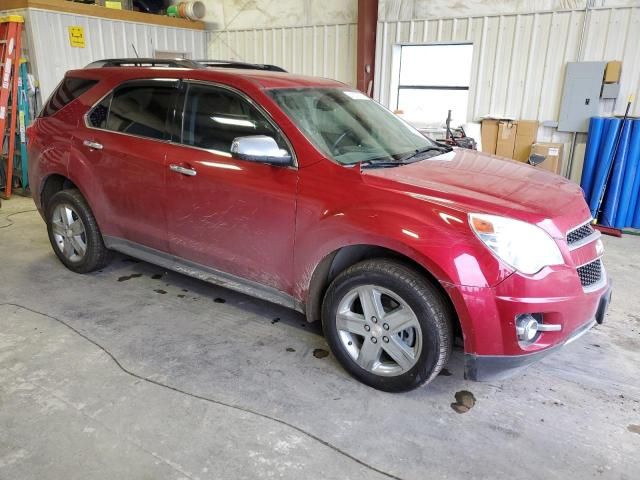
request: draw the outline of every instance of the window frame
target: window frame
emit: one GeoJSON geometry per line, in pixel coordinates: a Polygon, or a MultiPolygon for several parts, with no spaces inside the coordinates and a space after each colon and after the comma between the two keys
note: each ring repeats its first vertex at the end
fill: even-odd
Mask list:
{"type": "Polygon", "coordinates": [[[419,43],[401,43],[394,46],[392,58],[392,78],[390,86],[390,92],[389,105],[394,105],[393,111],[399,110],[399,103],[400,93],[401,89],[428,90],[468,91],[467,111],[465,113],[465,120],[468,120],[469,110],[469,100],[471,97],[471,93],[473,82],[473,68],[475,56],[475,52],[474,43],[470,41],[461,41],[459,42],[441,42],[419,43]],[[465,45],[471,46],[472,50],[471,55],[471,75],[467,82],[468,86],[452,85],[447,86],[435,85],[405,85],[401,84],[400,79],[402,71],[402,47],[417,47],[458,46],[465,45]]]}
{"type": "Polygon", "coordinates": [[[127,80],[118,84],[103,95],[91,106],[83,116],[85,127],[91,130],[95,130],[137,138],[164,143],[171,143],[172,137],[170,125],[175,119],[177,101],[180,96],[180,92],[181,80],[177,78],[155,77],[157,78],[143,78],[127,80]],[[110,96],[109,105],[109,116],[111,111],[111,106],[114,94],[120,89],[132,85],[138,84],[142,85],[147,84],[158,84],[159,82],[174,83],[175,92],[172,104],[167,111],[165,122],[165,134],[167,138],[162,139],[108,129],[96,127],[91,125],[89,117],[93,110],[103,102],[106,98],[110,96]]]}
{"type": "Polygon", "coordinates": [[[171,143],[177,145],[223,156],[237,161],[265,165],[269,165],[269,162],[262,162],[243,160],[235,158],[229,153],[217,150],[209,149],[182,143],[182,137],[185,118],[185,108],[189,85],[194,84],[222,89],[238,95],[256,109],[271,125],[281,136],[284,140],[291,157],[291,163],[283,168],[295,169],[297,170],[299,166],[296,153],[290,140],[284,131],[267,111],[257,102],[244,92],[238,89],[225,84],[206,80],[188,79],[183,79],[180,92],[177,100],[174,121],[179,124],[180,138],[176,141],[172,139],[171,143]]]}

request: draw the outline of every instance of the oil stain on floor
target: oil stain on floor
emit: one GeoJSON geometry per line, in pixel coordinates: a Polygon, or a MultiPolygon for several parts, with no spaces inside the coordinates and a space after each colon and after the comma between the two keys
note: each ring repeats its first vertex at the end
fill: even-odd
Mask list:
{"type": "Polygon", "coordinates": [[[121,282],[129,280],[134,278],[138,278],[142,276],[142,274],[136,273],[134,274],[129,275],[125,276],[122,276],[118,278],[118,282],[121,282]]]}
{"type": "Polygon", "coordinates": [[[313,352],[314,357],[317,358],[321,359],[326,357],[330,354],[329,353],[327,350],[318,348],[317,350],[316,348],[313,352]]]}
{"type": "Polygon", "coordinates": [[[463,390],[455,393],[455,403],[451,403],[451,407],[455,412],[460,414],[468,412],[475,405],[476,401],[475,396],[470,391],[463,390]]]}

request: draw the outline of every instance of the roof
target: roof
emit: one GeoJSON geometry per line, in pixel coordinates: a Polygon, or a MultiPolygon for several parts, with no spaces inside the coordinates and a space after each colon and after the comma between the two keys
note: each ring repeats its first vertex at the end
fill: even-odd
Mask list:
{"type": "Polygon", "coordinates": [[[123,81],[127,79],[144,79],[161,77],[166,78],[181,78],[208,81],[218,81],[231,84],[251,83],[255,87],[266,89],[277,88],[346,87],[346,85],[335,80],[317,77],[297,75],[286,73],[256,70],[225,68],[202,68],[132,67],[89,67],[75,72],[83,72],[82,76],[95,73],[97,79],[106,76],[118,78],[123,81]]]}

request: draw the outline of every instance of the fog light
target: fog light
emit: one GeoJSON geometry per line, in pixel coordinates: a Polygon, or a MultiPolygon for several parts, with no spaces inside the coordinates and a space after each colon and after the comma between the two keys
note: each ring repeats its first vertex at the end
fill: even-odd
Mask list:
{"type": "Polygon", "coordinates": [[[516,330],[517,336],[519,341],[528,343],[532,342],[535,338],[538,332],[539,328],[539,324],[537,320],[530,314],[524,314],[516,317],[516,330]]]}

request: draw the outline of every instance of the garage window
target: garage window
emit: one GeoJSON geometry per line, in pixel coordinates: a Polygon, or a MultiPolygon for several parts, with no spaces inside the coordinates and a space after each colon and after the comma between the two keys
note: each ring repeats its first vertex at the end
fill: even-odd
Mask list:
{"type": "Polygon", "coordinates": [[[420,124],[441,123],[446,119],[448,110],[452,110],[452,117],[455,122],[462,123],[466,121],[473,48],[473,44],[440,44],[436,45],[401,45],[399,76],[397,91],[397,109],[402,111],[408,120],[420,124]]]}

